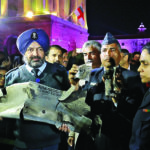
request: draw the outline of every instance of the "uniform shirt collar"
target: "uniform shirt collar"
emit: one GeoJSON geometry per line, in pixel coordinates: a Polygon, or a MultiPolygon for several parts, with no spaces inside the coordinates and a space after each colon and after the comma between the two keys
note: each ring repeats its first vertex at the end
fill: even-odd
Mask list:
{"type": "MultiPolygon", "coordinates": [[[[39,69],[38,75],[39,75],[43,72],[46,67],[47,63],[45,61],[42,66],[36,69],[39,69]]],[[[31,72],[33,68],[28,65],[26,65],[26,69],[33,75],[33,73],[31,72]]]]}

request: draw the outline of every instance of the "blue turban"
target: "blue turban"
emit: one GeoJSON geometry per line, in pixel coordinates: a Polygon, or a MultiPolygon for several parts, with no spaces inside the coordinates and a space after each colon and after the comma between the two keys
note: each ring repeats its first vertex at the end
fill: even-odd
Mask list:
{"type": "Polygon", "coordinates": [[[106,45],[114,43],[118,44],[120,47],[120,45],[117,39],[115,39],[115,38],[111,33],[107,32],[105,36],[103,42],[102,40],[102,45],[106,45]]]}
{"type": "Polygon", "coordinates": [[[33,28],[34,29],[30,29],[25,31],[18,36],[16,43],[18,48],[20,52],[20,53],[24,55],[27,49],[31,43],[35,41],[36,42],[41,45],[41,46],[45,52],[48,50],[49,46],[49,38],[45,31],[41,29],[37,29],[33,28]]]}

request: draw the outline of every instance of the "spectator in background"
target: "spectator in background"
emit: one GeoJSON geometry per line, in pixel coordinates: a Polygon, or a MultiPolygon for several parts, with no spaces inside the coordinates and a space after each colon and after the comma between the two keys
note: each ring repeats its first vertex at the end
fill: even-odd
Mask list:
{"type": "MultiPolygon", "coordinates": [[[[92,65],[92,69],[99,68],[101,66],[100,53],[101,49],[101,45],[98,41],[92,40],[90,40],[86,42],[83,45],[82,50],[84,58],[85,65],[86,64],[91,63],[92,65]]],[[[79,136],[78,133],[72,132],[69,133],[68,143],[71,147],[71,145],[77,148],[76,149],[76,150],[81,149],[85,149],[85,146],[87,150],[90,149],[91,149],[93,140],[91,140],[91,137],[87,135],[82,134],[82,135],[78,141],[79,145],[78,143],[76,147],[75,145],[78,137],[79,136]],[[91,143],[90,145],[86,145],[85,142],[83,145],[82,140],[87,142],[87,141],[91,143]],[[81,148],[80,143],[82,143],[82,147],[81,148]]],[[[69,75],[69,79],[71,84],[75,83],[74,82],[74,72],[75,74],[78,70],[78,66],[74,64],[70,70],[68,71],[70,72],[69,75]],[[73,71],[73,75],[72,73],[73,71]]]]}
{"type": "Polygon", "coordinates": [[[84,60],[85,64],[91,62],[92,64],[92,69],[97,68],[99,68],[101,65],[100,54],[101,48],[101,44],[99,42],[92,40],[85,42],[82,48],[83,56],[84,56],[84,60]]]}
{"type": "Polygon", "coordinates": [[[9,56],[11,63],[11,68],[14,68],[19,66],[23,64],[24,63],[22,59],[22,56],[19,51],[16,45],[17,36],[13,35],[11,35],[7,37],[4,43],[4,50],[5,56],[9,57],[7,56],[9,56]]]}
{"type": "Polygon", "coordinates": [[[4,87],[5,79],[5,75],[7,72],[8,71],[7,68],[3,67],[0,67],[0,88],[3,88],[4,87]]]}
{"type": "MultiPolygon", "coordinates": [[[[101,65],[100,54],[101,48],[101,44],[98,42],[94,40],[90,40],[86,42],[83,44],[82,51],[85,65],[86,64],[91,63],[92,65],[92,69],[99,68],[101,65]]],[[[78,70],[78,65],[74,64],[70,70],[69,72],[71,72],[69,75],[70,84],[71,83],[75,82],[74,81],[74,75],[70,74],[72,73],[72,70],[74,73],[74,70],[76,74],[78,70]]]]}
{"type": "Polygon", "coordinates": [[[0,51],[0,67],[2,68],[6,68],[4,69],[10,70],[12,67],[12,63],[10,57],[8,55],[4,55],[6,54],[2,51],[0,51]]]}
{"type": "Polygon", "coordinates": [[[126,49],[121,49],[121,56],[120,63],[119,63],[121,67],[125,68],[126,69],[130,70],[129,58],[130,60],[129,51],[126,49]]]}
{"type": "Polygon", "coordinates": [[[22,55],[13,55],[11,56],[12,68],[15,68],[20,66],[24,64],[23,58],[22,55]]]}
{"type": "Polygon", "coordinates": [[[63,58],[62,65],[66,68],[67,68],[68,62],[68,53],[66,49],[63,49],[64,53],[63,51],[63,58]]]}
{"type": "Polygon", "coordinates": [[[131,58],[131,55],[127,49],[121,49],[121,59],[119,65],[120,63],[120,66],[126,69],[134,71],[137,71],[137,68],[135,67],[136,66],[131,63],[129,63],[131,58]]]}
{"type": "MultiPolygon", "coordinates": [[[[8,129],[11,129],[13,121],[12,119],[3,118],[3,120],[0,120],[0,130],[1,128],[0,133],[0,135],[2,135],[4,136],[0,138],[0,148],[4,148],[8,150],[12,150],[14,146],[14,139],[13,132],[10,132],[12,131],[8,129]],[[7,127],[7,131],[6,129],[7,127]]],[[[5,75],[7,72],[8,71],[7,68],[3,67],[0,67],[0,90],[4,88],[5,79],[5,75]]]]}
{"type": "Polygon", "coordinates": [[[138,71],[137,70],[140,64],[139,60],[140,58],[141,53],[139,52],[135,52],[133,53],[132,54],[132,58],[130,62],[130,64],[132,64],[134,68],[134,71],[138,71]]]}
{"type": "Polygon", "coordinates": [[[46,55],[45,58],[47,62],[52,63],[56,63],[63,64],[63,56],[64,50],[61,46],[57,45],[54,45],[50,46],[47,52],[46,51],[46,55]]]}
{"type": "Polygon", "coordinates": [[[6,47],[8,55],[10,56],[13,55],[19,55],[20,54],[21,55],[19,51],[18,50],[17,46],[16,45],[17,36],[15,35],[10,35],[5,39],[4,46],[6,47]]]}
{"type": "Polygon", "coordinates": [[[132,58],[132,60],[136,61],[134,62],[139,62],[141,54],[140,52],[134,52],[132,58]]]}

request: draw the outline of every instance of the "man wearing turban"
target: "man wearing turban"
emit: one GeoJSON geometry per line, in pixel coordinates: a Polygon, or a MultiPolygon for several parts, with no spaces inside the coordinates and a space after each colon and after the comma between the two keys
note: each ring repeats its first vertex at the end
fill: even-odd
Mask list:
{"type": "MultiPolygon", "coordinates": [[[[29,29],[20,34],[17,39],[17,46],[20,52],[23,56],[24,61],[25,63],[21,66],[17,68],[10,70],[6,75],[5,86],[7,86],[11,85],[15,83],[19,83],[31,81],[34,81],[56,89],[63,90],[67,90],[70,86],[68,79],[67,73],[64,67],[59,65],[60,64],[51,64],[45,61],[45,52],[48,50],[49,46],[49,38],[45,31],[41,29],[29,29]]],[[[64,143],[62,146],[61,139],[61,134],[59,130],[53,125],[48,124],[39,122],[30,121],[26,121],[21,118],[16,120],[16,128],[14,133],[16,138],[15,145],[15,150],[25,149],[27,150],[31,149],[38,150],[56,150],[61,149],[65,150],[64,143]]],[[[16,92],[18,91],[13,91],[16,92]]]]}

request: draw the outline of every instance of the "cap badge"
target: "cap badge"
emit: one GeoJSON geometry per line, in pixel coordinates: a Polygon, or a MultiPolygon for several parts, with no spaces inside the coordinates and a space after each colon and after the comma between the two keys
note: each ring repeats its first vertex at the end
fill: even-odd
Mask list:
{"type": "Polygon", "coordinates": [[[31,34],[31,38],[34,40],[37,40],[38,38],[38,36],[36,32],[34,32],[31,34]]]}

